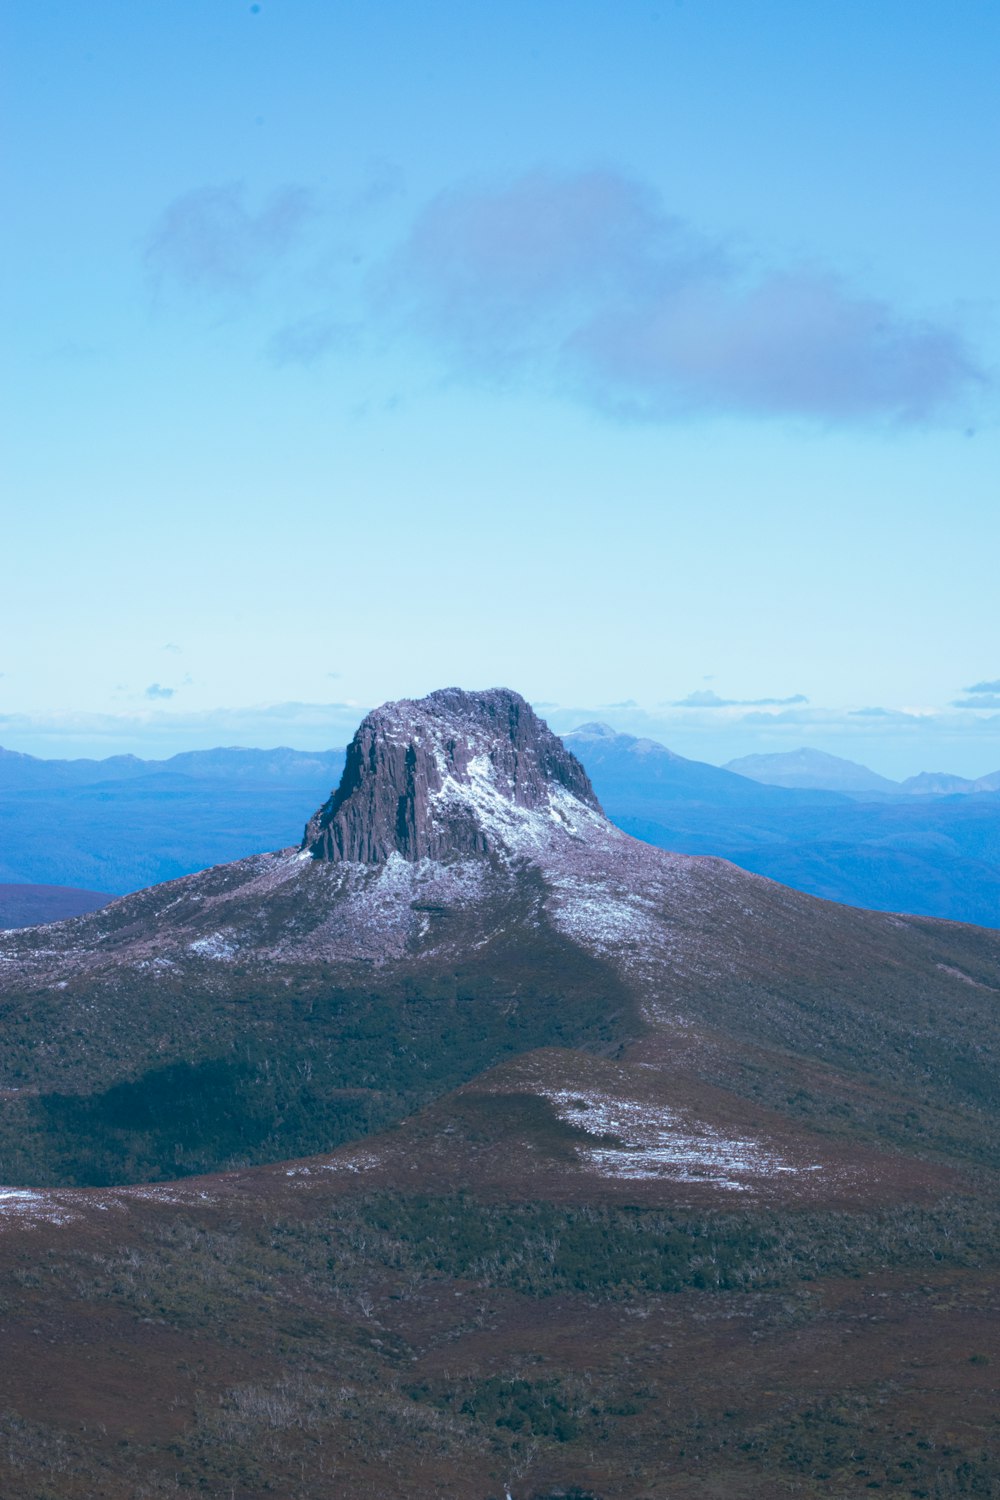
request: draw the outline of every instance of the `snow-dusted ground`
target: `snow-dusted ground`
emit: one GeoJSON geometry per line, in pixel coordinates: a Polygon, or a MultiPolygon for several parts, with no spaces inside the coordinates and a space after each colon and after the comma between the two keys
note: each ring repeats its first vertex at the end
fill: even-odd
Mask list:
{"type": "Polygon", "coordinates": [[[664,1106],[602,1091],[586,1090],[543,1091],[564,1121],[582,1129],[595,1138],[595,1145],[582,1144],[577,1148],[580,1159],[601,1175],[625,1179],[668,1178],[677,1181],[710,1181],[713,1186],[731,1190],[744,1190],[779,1175],[821,1171],[817,1163],[797,1168],[774,1149],[753,1138],[728,1136],[711,1126],[688,1119],[664,1106]],[[615,1136],[621,1145],[600,1144],[601,1136],[615,1136]]]}
{"type": "Polygon", "coordinates": [[[190,951],[204,957],[225,961],[231,959],[236,956],[238,950],[236,944],[222,932],[215,932],[192,942],[189,946],[190,951]]]}
{"type": "Polygon", "coordinates": [[[19,1224],[47,1222],[60,1224],[69,1222],[78,1217],[72,1206],[72,1193],[16,1188],[0,1188],[0,1233],[6,1227],[19,1224]]]}
{"type": "Polygon", "coordinates": [[[200,1187],[189,1187],[181,1183],[127,1186],[102,1189],[83,1188],[51,1189],[33,1189],[0,1187],[0,1234],[7,1228],[32,1224],[51,1224],[62,1225],[75,1222],[87,1215],[127,1210],[131,1202],[143,1200],[174,1204],[213,1203],[217,1196],[200,1187]]]}

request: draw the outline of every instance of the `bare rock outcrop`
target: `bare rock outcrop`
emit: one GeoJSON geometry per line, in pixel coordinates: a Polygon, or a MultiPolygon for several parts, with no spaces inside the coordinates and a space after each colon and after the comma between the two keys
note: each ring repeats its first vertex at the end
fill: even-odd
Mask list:
{"type": "Polygon", "coordinates": [[[489,813],[500,802],[548,816],[554,797],[569,795],[599,815],[601,810],[584,768],[519,694],[505,688],[473,693],[449,687],[419,700],[403,700],[380,707],[365,717],[348,749],[345,768],[339,787],[307,824],[302,844],[316,859],[381,864],[395,852],[411,862],[426,858],[442,861],[489,853],[496,846],[495,821],[489,813]]]}

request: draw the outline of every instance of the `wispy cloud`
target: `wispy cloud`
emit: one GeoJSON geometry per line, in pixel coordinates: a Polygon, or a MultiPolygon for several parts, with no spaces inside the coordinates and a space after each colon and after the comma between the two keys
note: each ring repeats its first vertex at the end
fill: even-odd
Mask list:
{"type": "Polygon", "coordinates": [[[611,170],[570,174],[540,169],[502,183],[452,189],[426,204],[391,264],[382,288],[394,299],[408,328],[434,343],[455,368],[502,382],[533,377],[611,413],[660,421],[693,411],[795,416],[833,422],[885,420],[922,423],[943,416],[984,378],[958,330],[916,317],[855,289],[829,268],[802,265],[768,269],[667,212],[650,188],[611,170]]]}
{"type": "Polygon", "coordinates": [[[760,708],[769,707],[782,707],[809,703],[805,695],[797,694],[782,698],[762,698],[754,700],[738,700],[722,698],[711,690],[697,690],[681,700],[676,700],[667,706],[683,708],[708,709],[718,709],[738,707],[760,708]]]}
{"type": "Polygon", "coordinates": [[[1000,709],[1000,693],[996,693],[977,690],[976,696],[957,699],[952,702],[951,707],[962,709],[993,710],[1000,709]]]}
{"type": "Polygon", "coordinates": [[[144,697],[149,700],[168,700],[175,696],[175,689],[170,687],[162,686],[158,683],[154,682],[145,689],[144,697]]]}
{"type": "Polygon", "coordinates": [[[372,210],[399,195],[395,172],[375,173],[364,192],[336,200],[300,185],[284,185],[256,203],[240,181],[199,187],[168,203],[146,239],[144,260],[153,283],[212,298],[244,296],[274,274],[284,306],[262,355],[276,367],[318,367],[331,356],[367,347],[384,351],[416,339],[456,377],[502,385],[527,384],[623,419],[666,422],[691,414],[726,413],[838,423],[923,423],[969,417],[971,399],[988,381],[960,330],[945,320],[921,317],[851,283],[822,262],[769,264],[751,249],[706,233],[668,208],[651,187],[616,170],[559,171],[540,167],[515,177],[449,188],[426,201],[395,234],[372,210]]]}
{"type": "Polygon", "coordinates": [[[145,265],[156,283],[174,283],[185,290],[212,294],[248,291],[293,248],[313,214],[312,194],[302,186],[288,185],[276,189],[255,211],[249,206],[245,186],[239,182],[197,188],[174,199],[164,210],[145,241],[145,265]]]}
{"type": "Polygon", "coordinates": [[[320,315],[307,317],[285,325],[276,331],[268,341],[265,352],[271,363],[278,367],[294,365],[310,367],[318,364],[330,354],[345,352],[357,345],[359,331],[357,326],[320,315]]]}
{"type": "Polygon", "coordinates": [[[1000,679],[977,682],[963,689],[964,696],[952,701],[951,707],[961,709],[993,710],[1000,708],[1000,679]]]}

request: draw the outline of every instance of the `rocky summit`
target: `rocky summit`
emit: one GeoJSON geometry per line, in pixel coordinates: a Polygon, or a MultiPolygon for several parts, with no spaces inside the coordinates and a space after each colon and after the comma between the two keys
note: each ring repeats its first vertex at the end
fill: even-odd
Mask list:
{"type": "Polygon", "coordinates": [[[572,798],[599,814],[600,808],[584,768],[520,695],[506,688],[475,693],[449,687],[418,701],[402,700],[375,710],[364,719],[348,749],[344,774],[337,790],[307,824],[302,846],[317,859],[382,864],[395,852],[411,862],[426,859],[445,861],[512,847],[525,820],[517,814],[538,813],[565,819],[564,804],[572,798]]]}

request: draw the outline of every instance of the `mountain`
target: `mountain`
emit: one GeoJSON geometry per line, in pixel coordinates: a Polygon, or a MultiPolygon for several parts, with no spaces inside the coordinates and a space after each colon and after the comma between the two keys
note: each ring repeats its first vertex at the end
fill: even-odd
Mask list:
{"type": "Polygon", "coordinates": [[[112,900],[111,894],[62,886],[0,883],[0,929],[24,927],[59,921],[95,910],[112,900]]]}
{"type": "Polygon", "coordinates": [[[447,688],[419,702],[405,701],[367,716],[348,750],[342,784],[306,827],[302,846],[317,859],[382,864],[396,854],[408,861],[446,861],[520,847],[530,813],[570,823],[581,806],[600,816],[600,809],[584,768],[523,700],[505,689],[474,695],[447,688]]]}
{"type": "Polygon", "coordinates": [[[164,761],[144,761],[127,756],[98,761],[47,761],[0,750],[0,882],[74,884],[120,894],[283,844],[303,805],[322,798],[343,769],[344,750],[316,752],[223,748],[179,754],[164,761]],[[38,839],[39,826],[56,830],[54,838],[38,839]]]}
{"type": "Polygon", "coordinates": [[[766,786],[717,768],[686,761],[655,743],[590,727],[567,737],[587,768],[609,817],[625,831],[666,849],[691,854],[718,854],[745,868],[825,899],[891,911],[903,911],[1000,927],[1000,797],[994,792],[959,798],[872,795],[875,801],[864,801],[861,795],[766,786]]]}
{"type": "MultiPolygon", "coordinates": [[[[900,784],[903,791],[913,795],[945,795],[966,794],[979,790],[990,790],[997,789],[992,785],[980,785],[975,781],[948,773],[938,772],[922,772],[905,780],[900,784]]],[[[992,778],[983,778],[984,782],[990,782],[992,778]]]]}
{"type": "Polygon", "coordinates": [[[182,777],[203,780],[242,780],[264,785],[278,781],[291,785],[311,787],[316,780],[339,776],[343,763],[343,750],[304,752],[282,747],[274,749],[251,749],[240,747],[221,747],[205,751],[182,752],[164,760],[145,760],[132,755],[120,755],[99,760],[87,759],[65,760],[40,758],[0,748],[0,792],[114,784],[157,776],[182,777]]]}
{"type": "MultiPolygon", "coordinates": [[[[652,740],[617,734],[606,725],[588,724],[565,738],[586,767],[612,820],[632,834],[678,852],[722,855],[747,868],[831,900],[1000,926],[1000,822],[989,776],[976,783],[978,793],[967,798],[853,793],[772,786],[678,755],[652,740]]],[[[305,807],[324,801],[343,770],[344,751],[249,750],[231,747],[181,754],[161,762],[119,756],[106,761],[58,762],[0,753],[0,882],[77,886],[121,894],[285,844],[305,807]],[[53,829],[53,836],[39,839],[38,828],[53,829]]]]}
{"type": "Polygon", "coordinates": [[[821,789],[851,794],[870,793],[899,794],[900,784],[881,776],[861,764],[808,747],[803,747],[795,751],[766,754],[753,754],[729,761],[724,769],[753,780],[774,786],[805,789],[821,789]]]}
{"type": "Polygon", "coordinates": [[[640,800],[654,806],[666,800],[725,807],[787,807],[834,803],[844,800],[826,791],[777,788],[752,777],[682,757],[655,741],[616,732],[609,725],[588,722],[565,736],[565,742],[600,781],[606,800],[626,796],[633,809],[640,800]]]}
{"type": "Polygon", "coordinates": [[[1000,933],[817,901],[714,858],[687,858],[638,842],[607,821],[584,767],[513,692],[447,690],[369,714],[350,745],[341,784],[308,820],[302,842],[127,896],[86,917],[0,937],[0,1161],[0,1272],[4,1278],[0,1480],[4,1496],[258,1495],[634,1500],[794,1493],[851,1500],[878,1487],[934,1496],[991,1493],[1000,1211],[996,1154],[1000,933]]]}
{"type": "Polygon", "coordinates": [[[89,759],[67,760],[47,760],[0,747],[0,791],[19,790],[43,786],[82,785],[99,781],[123,780],[145,773],[149,764],[131,755],[120,755],[97,761],[89,759]]]}
{"type": "Polygon", "coordinates": [[[882,777],[861,764],[804,746],[796,751],[750,755],[727,762],[725,770],[773,787],[826,790],[866,799],[904,795],[931,796],[948,796],[1000,791],[1000,771],[979,778],[971,779],[944,772],[923,772],[899,782],[882,777]]]}
{"type": "Polygon", "coordinates": [[[735,1078],[745,1069],[744,1044],[780,1050],[755,1072],[757,1089],[772,1066],[784,1078],[795,1049],[822,1050],[829,1069],[870,1066],[880,1085],[919,1077],[925,1100],[944,1088],[955,1139],[978,1139],[994,991],[986,981],[1000,936],[821,903],[715,859],[685,858],[638,842],[607,821],[580,761],[507,689],[471,695],[451,689],[374,711],[359,726],[338,789],[309,820],[301,846],[245,859],[120,899],[99,911],[47,929],[5,934],[0,950],[8,1017],[2,1158],[4,1174],[54,1183],[161,1176],[316,1150],[400,1115],[508,1054],[554,1043],[615,1051],[682,1015],[725,1027],[738,1046],[714,1044],[714,1067],[735,1078]],[[926,1036],[913,1037],[915,984],[928,1013],[926,1036]],[[965,1029],[976,1006],[986,1007],[973,1051],[965,1029]],[[871,966],[880,974],[878,1016],[867,1001],[871,966]],[[183,1133],[171,1117],[175,1106],[191,1113],[183,1133]],[[948,1016],[960,1014],[964,1028],[950,1039],[948,1016]],[[309,1088],[295,1081],[308,1062],[309,1088]]]}

